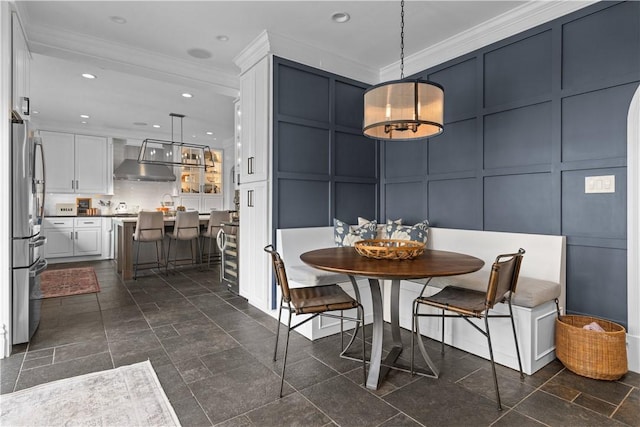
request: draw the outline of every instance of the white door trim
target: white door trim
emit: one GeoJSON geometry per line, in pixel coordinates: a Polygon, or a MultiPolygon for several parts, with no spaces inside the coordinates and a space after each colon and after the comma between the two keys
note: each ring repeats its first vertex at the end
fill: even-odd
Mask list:
{"type": "Polygon", "coordinates": [[[631,102],[628,115],[627,138],[627,236],[627,296],[628,306],[627,310],[628,332],[627,338],[628,348],[628,358],[629,370],[640,373],[640,312],[638,308],[640,304],[640,179],[640,84],[631,102]]]}

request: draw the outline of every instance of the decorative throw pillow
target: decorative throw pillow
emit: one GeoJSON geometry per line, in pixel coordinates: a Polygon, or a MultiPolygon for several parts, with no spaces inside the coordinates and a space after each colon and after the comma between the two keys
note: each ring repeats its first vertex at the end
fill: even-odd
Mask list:
{"type": "Polygon", "coordinates": [[[425,220],[412,226],[407,226],[395,224],[387,224],[386,228],[389,239],[409,240],[427,243],[428,236],[429,222],[425,220]]]}
{"type": "Polygon", "coordinates": [[[392,226],[401,226],[403,222],[403,218],[398,218],[400,219],[394,220],[387,219],[386,223],[383,227],[382,236],[383,239],[390,239],[392,226]]]}
{"type": "Polygon", "coordinates": [[[360,226],[351,226],[344,222],[334,218],[334,239],[337,246],[353,246],[354,243],[361,240],[370,239],[374,239],[376,235],[377,225],[376,221],[370,221],[360,226]]]}

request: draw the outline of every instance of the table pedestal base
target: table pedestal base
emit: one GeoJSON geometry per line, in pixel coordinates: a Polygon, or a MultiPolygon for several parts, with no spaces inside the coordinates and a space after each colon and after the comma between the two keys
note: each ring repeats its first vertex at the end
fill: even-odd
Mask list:
{"type": "MultiPolygon", "coordinates": [[[[399,324],[399,306],[400,280],[392,280],[391,297],[390,305],[391,309],[391,329],[393,345],[386,358],[382,361],[382,347],[384,336],[384,327],[382,293],[378,279],[370,278],[369,282],[372,296],[373,314],[372,349],[369,364],[369,370],[366,383],[366,387],[374,390],[378,389],[384,379],[391,369],[400,370],[406,372],[411,372],[409,368],[397,365],[396,362],[403,350],[403,346],[401,338],[401,330],[399,324]]],[[[426,372],[414,370],[416,374],[433,378],[438,378],[439,372],[432,360],[431,360],[421,339],[418,337],[418,343],[422,356],[431,372],[426,372]]],[[[353,342],[353,338],[340,356],[344,358],[361,361],[362,360],[345,354],[353,342]]],[[[356,292],[356,296],[359,300],[359,293],[355,277],[349,276],[356,292]]]]}

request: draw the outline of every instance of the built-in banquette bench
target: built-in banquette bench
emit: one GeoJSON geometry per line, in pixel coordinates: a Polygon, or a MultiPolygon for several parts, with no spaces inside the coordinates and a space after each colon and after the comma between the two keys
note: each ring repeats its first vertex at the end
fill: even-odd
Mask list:
{"type": "MultiPolygon", "coordinates": [[[[428,248],[469,254],[484,260],[486,264],[480,271],[466,275],[432,279],[424,294],[434,294],[442,287],[453,284],[478,289],[486,289],[490,268],[498,254],[516,252],[520,247],[526,250],[521,268],[517,291],[513,301],[514,313],[524,372],[530,375],[555,359],[554,344],[554,334],[557,298],[562,309],[565,303],[565,237],[559,236],[436,228],[429,228],[428,248]]],[[[347,276],[318,270],[304,264],[299,257],[304,252],[315,249],[334,246],[333,227],[313,227],[277,230],[277,246],[286,266],[291,287],[338,283],[350,294],[354,294],[351,284],[347,276]]],[[[445,318],[445,343],[488,359],[488,351],[486,339],[465,322],[458,319],[445,318]]],[[[495,362],[518,370],[510,322],[506,319],[492,319],[490,323],[495,362]]],[[[411,305],[422,289],[424,281],[402,281],[400,295],[400,323],[403,328],[411,329],[411,305]]],[[[315,339],[339,332],[339,324],[329,319],[317,318],[300,328],[301,333],[311,339],[315,339]]],[[[439,318],[422,318],[420,331],[425,335],[440,341],[441,327],[439,318]]],[[[358,285],[366,316],[371,322],[371,299],[368,281],[360,278],[358,285]]],[[[384,284],[385,320],[389,319],[389,284],[384,284]]],[[[499,303],[493,310],[508,313],[508,306],[499,303]]]]}

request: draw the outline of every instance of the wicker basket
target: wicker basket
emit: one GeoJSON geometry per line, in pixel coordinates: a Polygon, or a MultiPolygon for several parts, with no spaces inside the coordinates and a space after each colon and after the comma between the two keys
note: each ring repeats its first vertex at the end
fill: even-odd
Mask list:
{"type": "Polygon", "coordinates": [[[627,372],[626,333],[624,327],[608,320],[588,316],[572,315],[563,315],[556,320],[555,341],[557,358],[570,370],[579,375],[595,379],[606,380],[616,380],[620,378],[627,372]],[[606,331],[601,332],[582,329],[584,326],[595,321],[606,331]]]}
{"type": "Polygon", "coordinates": [[[398,260],[415,258],[423,253],[425,248],[425,243],[407,240],[389,239],[369,239],[355,242],[354,246],[356,251],[361,255],[369,258],[398,260]]]}

